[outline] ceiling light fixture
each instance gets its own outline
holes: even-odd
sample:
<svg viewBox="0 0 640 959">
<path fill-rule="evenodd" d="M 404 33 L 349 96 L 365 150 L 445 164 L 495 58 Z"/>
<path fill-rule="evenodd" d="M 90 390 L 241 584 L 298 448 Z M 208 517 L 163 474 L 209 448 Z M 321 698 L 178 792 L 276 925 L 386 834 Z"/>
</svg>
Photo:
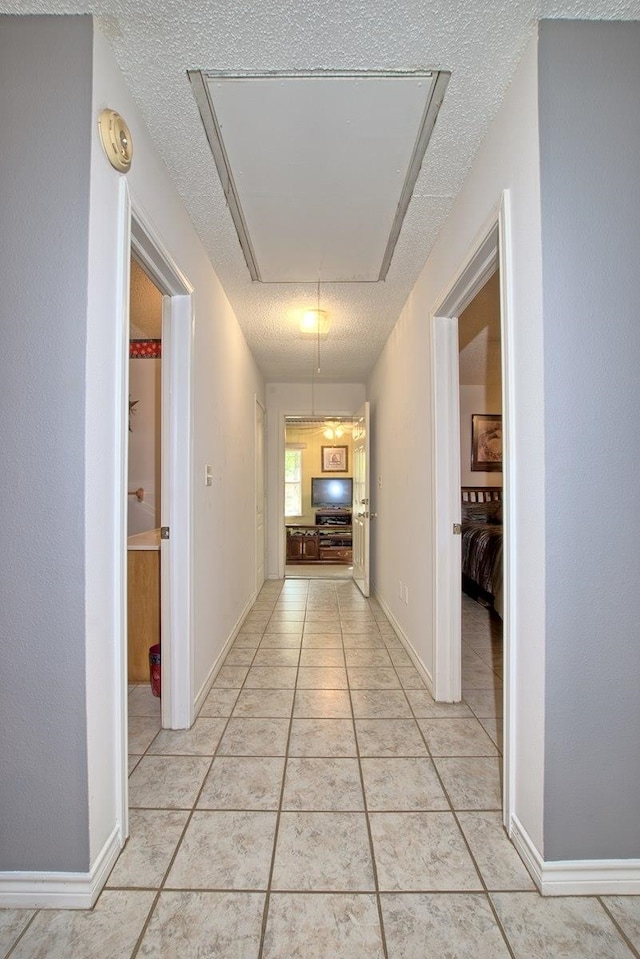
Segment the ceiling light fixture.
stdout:
<svg viewBox="0 0 640 959">
<path fill-rule="evenodd" d="M 329 440 L 340 439 L 344 435 L 344 431 L 340 425 L 335 423 L 326 423 L 326 427 L 323 432 L 323 436 Z"/>
<path fill-rule="evenodd" d="M 316 334 L 318 332 L 326 332 L 327 316 L 326 311 L 318 309 L 312 309 L 304 313 L 300 322 L 300 331 L 304 333 Z"/>
<path fill-rule="evenodd" d="M 326 311 L 320 309 L 320 281 L 318 278 L 317 287 L 317 303 L 316 308 L 305 311 L 302 316 L 300 323 L 300 331 L 305 334 L 313 334 L 316 338 L 316 374 L 321 373 L 320 354 L 320 337 L 328 332 L 329 326 L 328 316 Z"/>
</svg>

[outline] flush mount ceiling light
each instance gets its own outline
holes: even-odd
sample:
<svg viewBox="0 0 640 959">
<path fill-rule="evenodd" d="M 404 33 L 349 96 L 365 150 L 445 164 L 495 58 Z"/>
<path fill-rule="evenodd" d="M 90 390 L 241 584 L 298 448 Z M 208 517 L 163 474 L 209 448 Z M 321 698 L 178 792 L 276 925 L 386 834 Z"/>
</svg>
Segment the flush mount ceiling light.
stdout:
<svg viewBox="0 0 640 959">
<path fill-rule="evenodd" d="M 320 280 L 317 281 L 317 303 L 316 308 L 305 311 L 300 322 L 300 331 L 304 334 L 309 334 L 313 335 L 316 343 L 316 374 L 321 373 L 320 352 L 320 346 L 321 336 L 327 334 L 329 327 L 327 313 L 320 308 Z"/>
<path fill-rule="evenodd" d="M 304 333 L 315 334 L 319 332 L 324 335 L 328 330 L 328 319 L 326 311 L 318 309 L 311 309 L 304 313 L 300 322 L 300 332 Z"/>
<path fill-rule="evenodd" d="M 350 283 L 382 281 L 386 277 L 450 75 L 438 70 L 394 71 L 329 71 L 257 74 L 193 70 L 188 74 L 217 170 L 252 280 L 268 283 L 313 282 L 321 268 L 323 281 Z"/>
</svg>

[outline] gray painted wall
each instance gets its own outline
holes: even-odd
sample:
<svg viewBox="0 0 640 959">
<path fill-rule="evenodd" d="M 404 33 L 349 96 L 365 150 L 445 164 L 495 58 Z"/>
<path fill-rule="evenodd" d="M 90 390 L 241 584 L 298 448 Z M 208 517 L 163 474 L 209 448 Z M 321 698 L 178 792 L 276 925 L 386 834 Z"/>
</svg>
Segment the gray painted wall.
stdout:
<svg viewBox="0 0 640 959">
<path fill-rule="evenodd" d="M 640 24 L 548 21 L 540 24 L 539 66 L 545 380 L 547 645 L 546 664 L 545 830 L 544 859 L 640 858 L 640 793 L 640 483 Z"/>
<path fill-rule="evenodd" d="M 85 699 L 84 502 L 84 414 L 91 104 L 92 22 L 86 17 L 1 17 L 0 22 L 0 116 L 3 130 L 0 193 L 2 197 L 2 254 L 0 258 L 0 318 L 2 326 L 0 369 L 2 492 L 0 499 L 0 769 L 0 870 L 87 870 L 89 866 Z"/>
</svg>

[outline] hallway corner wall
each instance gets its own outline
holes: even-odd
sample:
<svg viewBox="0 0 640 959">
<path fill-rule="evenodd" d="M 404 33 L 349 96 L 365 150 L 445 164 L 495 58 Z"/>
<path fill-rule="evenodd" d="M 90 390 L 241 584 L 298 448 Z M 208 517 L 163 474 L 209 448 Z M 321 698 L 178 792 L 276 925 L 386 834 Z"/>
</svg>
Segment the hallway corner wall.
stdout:
<svg viewBox="0 0 640 959">
<path fill-rule="evenodd" d="M 127 643 L 122 630 L 120 576 L 125 559 L 121 457 L 124 430 L 123 363 L 126 341 L 123 270 L 129 255 L 124 201 L 129 194 L 167 251 L 194 287 L 193 365 L 193 513 L 193 696 L 206 681 L 255 592 L 252 544 L 255 536 L 253 446 L 255 394 L 264 401 L 264 383 L 224 292 L 155 148 L 108 45 L 90 17 L 62 16 L 3 16 L 0 21 L 0 111 L 8 130 L 2 164 L 4 248 L 1 264 L 4 337 L 1 366 L 3 477 L 0 635 L 2 644 L 0 718 L 3 728 L 0 783 L 2 895 L 13 903 L 90 905 L 123 838 L 121 783 L 121 694 L 127 696 L 119 663 Z M 99 142 L 97 117 L 107 107 L 124 115 L 136 146 L 133 165 L 126 178 L 111 168 Z M 204 487 L 204 463 L 213 465 L 214 486 Z M 62 132 L 74 149 L 56 153 Z"/>
<path fill-rule="evenodd" d="M 540 23 L 540 119 L 545 361 L 545 396 L 547 648 L 545 774 L 545 860 L 640 860 L 638 706 L 640 594 L 640 516 L 637 509 L 640 438 L 637 421 L 640 398 L 639 254 L 640 190 L 637 161 L 640 154 L 640 22 L 581 22 L 551 20 Z"/>
<path fill-rule="evenodd" d="M 120 678 L 108 674 L 118 637 L 114 559 L 118 555 L 120 517 L 115 495 L 120 479 L 114 472 L 119 435 L 117 418 L 114 414 L 121 357 L 117 329 L 121 310 L 115 281 L 121 266 L 119 194 L 124 182 L 108 163 L 98 140 L 96 118 L 103 107 L 115 109 L 127 120 L 135 147 L 134 161 L 125 181 L 132 200 L 193 288 L 193 328 L 184 334 L 192 336 L 192 415 L 193 483 L 191 491 L 193 516 L 192 571 L 193 700 L 209 680 L 228 639 L 256 592 L 252 545 L 255 535 L 253 450 L 254 396 L 264 397 L 264 382 L 215 272 L 165 168 L 105 38 L 96 27 L 94 35 L 89 301 L 86 392 L 87 396 L 87 488 L 92 502 L 99 502 L 102 509 L 87 512 L 87 646 L 92 683 L 88 702 L 92 861 L 104 845 L 117 815 L 117 796 L 114 787 L 115 738 L 114 691 Z M 213 486 L 204 486 L 204 464 L 213 466 Z"/>
<path fill-rule="evenodd" d="M 3 252 L 0 262 L 3 344 L 0 354 L 2 475 L 0 577 L 3 598 L 0 604 L 0 727 L 0 805 L 2 824 L 0 871 L 83 871 L 89 868 L 85 659 L 85 477 L 84 458 L 86 315 L 87 305 L 92 38 L 90 17 L 0 17 L 0 22 L 0 113 L 5 131 L 1 169 Z M 62 140 L 74 148 L 58 155 L 51 147 Z"/>
<path fill-rule="evenodd" d="M 375 475 L 382 483 L 372 507 L 378 512 L 372 561 L 376 589 L 431 674 L 434 661 L 433 585 L 435 564 L 433 520 L 438 504 L 433 501 L 432 461 L 433 451 L 431 325 L 433 313 L 471 253 L 497 216 L 503 190 L 509 189 L 511 220 L 508 255 L 517 281 L 513 286 L 511 343 L 514 447 L 513 451 L 512 500 L 514 535 L 528 546 L 515 554 L 512 636 L 516 664 L 517 710 L 514 733 L 516 737 L 515 811 L 539 852 L 543 847 L 545 545 L 544 528 L 543 362 L 539 174 L 537 37 L 529 43 L 498 113 L 366 386 L 377 426 L 373 436 L 372 457 Z M 398 597 L 398 580 L 409 586 L 409 605 Z"/>
</svg>

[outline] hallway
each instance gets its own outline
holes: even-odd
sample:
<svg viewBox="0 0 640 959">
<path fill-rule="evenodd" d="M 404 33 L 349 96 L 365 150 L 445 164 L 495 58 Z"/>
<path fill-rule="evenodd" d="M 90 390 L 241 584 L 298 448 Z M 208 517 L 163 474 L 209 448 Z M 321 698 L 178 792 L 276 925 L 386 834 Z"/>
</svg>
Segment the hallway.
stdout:
<svg viewBox="0 0 640 959">
<path fill-rule="evenodd" d="M 629 897 L 542 899 L 502 829 L 500 771 L 501 652 L 499 638 L 486 610 L 463 596 L 463 704 L 435 704 L 376 601 L 363 599 L 352 582 L 295 579 L 266 583 L 234 643 L 192 730 L 160 731 L 158 702 L 143 685 L 130 691 L 130 777 L 131 837 L 92 912 L 0 910 L 0 954 L 15 959 L 127 959 L 134 956 L 192 959 L 426 959 L 445 956 L 449 959 L 631 959 L 640 947 L 640 899 Z"/>
</svg>

